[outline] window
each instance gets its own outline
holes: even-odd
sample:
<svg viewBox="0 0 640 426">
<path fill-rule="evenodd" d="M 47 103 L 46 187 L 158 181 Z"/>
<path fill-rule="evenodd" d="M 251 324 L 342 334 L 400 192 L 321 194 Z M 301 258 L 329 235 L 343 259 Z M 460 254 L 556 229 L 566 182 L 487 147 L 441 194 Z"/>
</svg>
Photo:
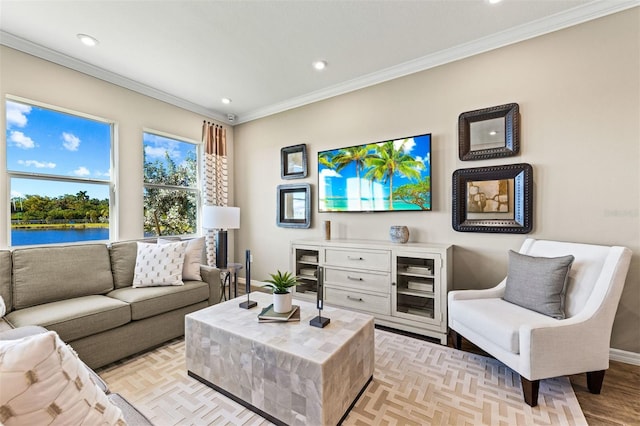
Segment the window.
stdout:
<svg viewBox="0 0 640 426">
<path fill-rule="evenodd" d="M 197 216 L 199 195 L 198 184 L 198 144 L 156 133 L 144 132 L 143 137 L 144 161 L 144 230 L 145 236 L 160 236 L 193 234 L 197 233 Z"/>
<path fill-rule="evenodd" d="M 11 222 L 10 245 L 19 246 L 109 239 L 109 222 L 112 190 L 111 163 L 113 123 L 83 114 L 64 111 L 32 102 L 12 97 L 6 99 L 6 154 L 8 179 L 10 186 L 10 210 Z"/>
</svg>

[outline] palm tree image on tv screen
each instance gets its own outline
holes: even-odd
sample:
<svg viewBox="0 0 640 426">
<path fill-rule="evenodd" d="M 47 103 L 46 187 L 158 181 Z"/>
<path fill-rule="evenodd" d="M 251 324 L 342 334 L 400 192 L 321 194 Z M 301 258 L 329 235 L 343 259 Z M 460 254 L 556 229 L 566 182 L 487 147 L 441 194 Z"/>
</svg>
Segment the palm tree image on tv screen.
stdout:
<svg viewBox="0 0 640 426">
<path fill-rule="evenodd" d="M 318 202 L 320 212 L 370 212 L 393 211 L 431 211 L 431 134 L 415 136 L 318 152 Z"/>
</svg>

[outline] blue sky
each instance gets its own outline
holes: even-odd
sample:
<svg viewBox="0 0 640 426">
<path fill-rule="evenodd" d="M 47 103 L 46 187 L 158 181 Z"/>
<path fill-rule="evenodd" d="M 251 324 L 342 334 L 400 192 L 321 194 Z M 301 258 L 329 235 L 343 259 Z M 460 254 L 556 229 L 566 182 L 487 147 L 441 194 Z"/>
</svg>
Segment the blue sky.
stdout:
<svg viewBox="0 0 640 426">
<path fill-rule="evenodd" d="M 6 100 L 6 113 L 7 169 L 11 171 L 88 178 L 108 181 L 110 170 L 111 128 L 110 124 L 8 100 Z M 108 198 L 108 187 L 100 185 L 73 184 L 27 179 L 13 179 L 11 190 L 12 197 L 33 194 L 56 196 L 68 193 L 74 194 L 81 190 L 86 190 L 89 196 L 99 198 Z"/>
</svg>

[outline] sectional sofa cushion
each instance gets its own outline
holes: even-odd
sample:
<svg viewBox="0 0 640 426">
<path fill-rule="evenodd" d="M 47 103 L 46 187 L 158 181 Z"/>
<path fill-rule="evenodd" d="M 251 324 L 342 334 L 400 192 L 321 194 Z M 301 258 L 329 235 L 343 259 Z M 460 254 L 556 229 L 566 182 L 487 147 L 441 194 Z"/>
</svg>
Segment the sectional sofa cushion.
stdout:
<svg viewBox="0 0 640 426">
<path fill-rule="evenodd" d="M 77 339 L 121 326 L 131 321 L 131 309 L 127 303 L 110 297 L 99 295 L 93 295 L 69 299 L 14 311 L 7 315 L 6 319 L 15 327 L 36 324 L 57 332 L 64 341 L 71 342 Z"/>
<path fill-rule="evenodd" d="M 105 244 L 85 244 L 81 245 L 18 249 L 13 251 L 13 308 L 21 309 L 40 304 L 89 295 L 104 294 L 114 289 L 108 250 Z"/>
<path fill-rule="evenodd" d="M 11 252 L 7 250 L 0 250 L 0 296 L 3 298 L 7 311 L 13 310 L 12 309 L 11 278 L 12 274 L 12 263 Z"/>
<path fill-rule="evenodd" d="M 124 241 L 111 244 L 109 251 L 111 265 L 115 289 L 126 287 L 131 287 L 133 281 L 137 250 L 137 241 Z"/>
<path fill-rule="evenodd" d="M 146 287 L 142 288 L 132 288 L 132 287 L 117 289 L 109 293 L 108 296 L 125 302 L 131 304 L 131 310 L 132 320 L 139 320 L 187 306 L 203 301 L 207 301 L 209 297 L 209 287 L 207 283 L 196 281 L 186 281 L 183 286 Z"/>
<path fill-rule="evenodd" d="M 92 380 L 86 367 L 77 356 L 55 333 L 50 331 L 16 340 L 0 341 L 0 405 L 0 423 L 9 425 L 14 424 L 59 424 L 126 425 L 121 410 L 107 398 L 105 394 Z"/>
</svg>

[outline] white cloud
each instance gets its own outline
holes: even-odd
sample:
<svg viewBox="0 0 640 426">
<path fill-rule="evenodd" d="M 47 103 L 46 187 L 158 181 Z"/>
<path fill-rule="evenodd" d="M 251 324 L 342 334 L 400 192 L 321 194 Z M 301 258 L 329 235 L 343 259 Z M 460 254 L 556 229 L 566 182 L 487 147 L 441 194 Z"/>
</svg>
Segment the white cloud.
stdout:
<svg viewBox="0 0 640 426">
<path fill-rule="evenodd" d="M 42 162 L 35 160 L 18 160 L 18 164 L 24 165 L 28 167 L 43 168 L 47 168 L 52 169 L 56 167 L 56 164 L 52 162 Z"/>
<path fill-rule="evenodd" d="M 19 148 L 24 149 L 31 149 L 35 147 L 35 143 L 30 137 L 26 136 L 23 132 L 17 131 L 11 131 L 9 139 L 12 142 Z"/>
<path fill-rule="evenodd" d="M 32 107 L 27 105 L 17 103 L 10 101 L 6 101 L 6 113 L 7 127 L 9 128 L 13 126 L 23 128 L 21 127 L 25 127 L 28 121 L 27 115 L 31 112 Z"/>
<path fill-rule="evenodd" d="M 164 158 L 167 151 L 169 153 L 170 157 L 174 158 L 180 155 L 178 152 L 170 147 L 157 147 L 145 146 L 145 153 L 148 157 L 157 158 Z"/>
<path fill-rule="evenodd" d="M 335 170 L 329 169 L 324 169 L 320 172 L 320 176 L 321 178 L 330 177 L 341 177 L 341 175 L 337 172 Z"/>
<path fill-rule="evenodd" d="M 401 139 L 394 141 L 394 147 L 396 150 L 403 146 L 403 150 L 405 153 L 409 153 L 412 151 L 416 144 L 413 138 L 408 138 L 404 139 Z"/>
<path fill-rule="evenodd" d="M 90 174 L 90 170 L 83 166 L 81 166 L 74 170 L 73 173 L 74 175 L 79 176 L 89 176 Z"/>
<path fill-rule="evenodd" d="M 24 198 L 24 194 L 20 192 L 13 190 L 11 190 L 11 198 Z"/>
<path fill-rule="evenodd" d="M 81 142 L 79 138 L 71 133 L 63 132 L 62 137 L 64 141 L 63 144 L 64 148 L 70 151 L 77 151 Z"/>
</svg>

